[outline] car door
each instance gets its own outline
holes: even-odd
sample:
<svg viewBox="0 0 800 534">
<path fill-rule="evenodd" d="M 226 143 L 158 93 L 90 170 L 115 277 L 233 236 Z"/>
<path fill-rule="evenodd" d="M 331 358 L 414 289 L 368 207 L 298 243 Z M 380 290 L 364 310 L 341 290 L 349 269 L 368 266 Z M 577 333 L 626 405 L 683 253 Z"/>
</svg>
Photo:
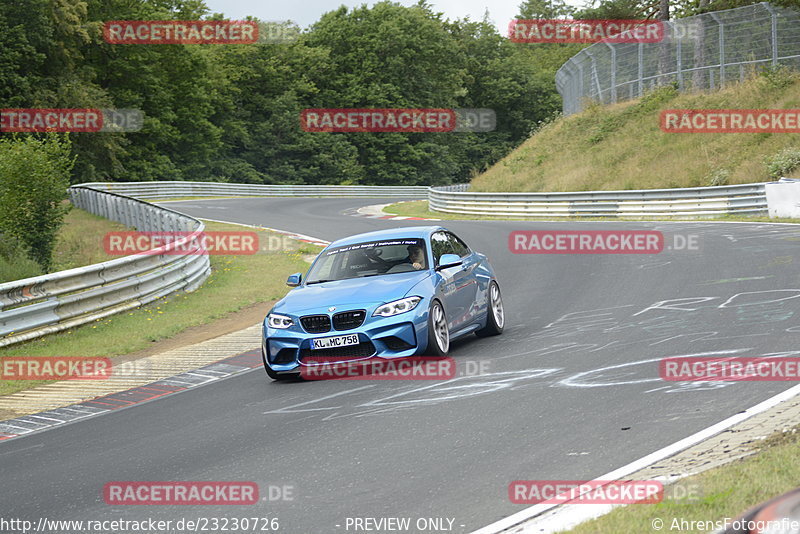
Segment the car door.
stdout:
<svg viewBox="0 0 800 534">
<path fill-rule="evenodd" d="M 463 312 L 463 320 L 459 320 L 459 325 L 463 326 L 470 323 L 478 315 L 481 309 L 480 286 L 477 276 L 480 260 L 477 255 L 473 253 L 463 240 L 451 232 L 447 232 L 451 244 L 456 253 L 461 257 L 463 262 L 459 279 L 460 281 L 457 289 L 461 294 L 460 298 L 463 298 L 464 311 Z"/>
<path fill-rule="evenodd" d="M 461 265 L 437 271 L 442 289 L 445 309 L 447 316 L 449 329 L 453 331 L 463 326 L 467 320 L 472 301 L 470 291 L 474 286 L 474 275 L 470 274 L 469 266 Z M 457 242 L 449 232 L 440 231 L 434 233 L 431 237 L 431 245 L 435 264 L 438 268 L 440 257 L 445 254 L 455 254 L 461 256 Z"/>
</svg>

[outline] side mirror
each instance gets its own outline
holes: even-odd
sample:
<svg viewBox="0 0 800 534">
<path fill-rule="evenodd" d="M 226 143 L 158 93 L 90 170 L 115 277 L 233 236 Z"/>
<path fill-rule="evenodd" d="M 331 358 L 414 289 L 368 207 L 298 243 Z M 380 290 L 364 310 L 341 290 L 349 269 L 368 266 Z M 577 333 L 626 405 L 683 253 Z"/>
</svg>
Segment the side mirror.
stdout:
<svg viewBox="0 0 800 534">
<path fill-rule="evenodd" d="M 462 265 L 463 261 L 458 255 L 454 254 L 443 254 L 439 260 L 439 264 L 436 268 L 437 271 L 448 268 L 456 266 Z"/>
<path fill-rule="evenodd" d="M 296 287 L 300 285 L 302 277 L 302 273 L 294 273 L 288 277 L 287 282 L 286 280 L 286 285 L 290 287 Z"/>
</svg>

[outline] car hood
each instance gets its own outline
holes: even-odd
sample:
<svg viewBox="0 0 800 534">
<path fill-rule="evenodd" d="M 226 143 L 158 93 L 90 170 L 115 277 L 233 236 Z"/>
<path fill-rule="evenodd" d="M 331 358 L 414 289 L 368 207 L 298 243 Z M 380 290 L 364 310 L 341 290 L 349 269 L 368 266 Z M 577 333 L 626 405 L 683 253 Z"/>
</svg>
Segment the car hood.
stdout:
<svg viewBox="0 0 800 534">
<path fill-rule="evenodd" d="M 301 313 L 325 307 L 335 306 L 341 310 L 343 306 L 359 305 L 361 307 L 367 307 L 403 298 L 417 284 L 432 275 L 427 271 L 400 273 L 335 281 L 309 285 L 296 288 L 289 292 L 286 297 L 277 303 L 273 311 L 279 313 Z"/>
</svg>

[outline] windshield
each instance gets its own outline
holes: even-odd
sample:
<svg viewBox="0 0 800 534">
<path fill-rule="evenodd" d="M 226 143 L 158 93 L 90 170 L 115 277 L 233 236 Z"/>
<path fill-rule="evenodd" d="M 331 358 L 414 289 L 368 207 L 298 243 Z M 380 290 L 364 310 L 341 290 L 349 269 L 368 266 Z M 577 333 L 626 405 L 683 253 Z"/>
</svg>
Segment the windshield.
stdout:
<svg viewBox="0 0 800 534">
<path fill-rule="evenodd" d="M 424 239 L 399 239 L 393 240 L 365 242 L 328 249 L 321 253 L 309 272 L 306 284 L 322 283 L 322 282 L 423 270 L 429 267 Z"/>
</svg>

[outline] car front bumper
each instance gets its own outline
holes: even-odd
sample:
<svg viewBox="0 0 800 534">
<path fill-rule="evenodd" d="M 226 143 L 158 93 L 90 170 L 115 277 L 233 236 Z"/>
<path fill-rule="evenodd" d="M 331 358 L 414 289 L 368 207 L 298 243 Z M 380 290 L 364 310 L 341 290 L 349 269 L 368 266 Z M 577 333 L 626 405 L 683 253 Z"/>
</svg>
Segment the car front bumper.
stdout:
<svg viewBox="0 0 800 534">
<path fill-rule="evenodd" d="M 274 329 L 264 325 L 262 329 L 262 356 L 266 365 L 273 371 L 280 374 L 290 374 L 300 372 L 304 366 L 326 365 L 380 358 L 390 359 L 407 357 L 422 353 L 427 348 L 427 307 L 421 302 L 414 310 L 392 317 L 369 317 L 360 327 L 346 330 L 331 330 L 325 333 L 313 334 L 305 332 L 299 324 L 293 329 Z M 359 345 L 327 349 L 311 350 L 311 339 L 343 335 L 357 334 L 359 338 Z"/>
</svg>

